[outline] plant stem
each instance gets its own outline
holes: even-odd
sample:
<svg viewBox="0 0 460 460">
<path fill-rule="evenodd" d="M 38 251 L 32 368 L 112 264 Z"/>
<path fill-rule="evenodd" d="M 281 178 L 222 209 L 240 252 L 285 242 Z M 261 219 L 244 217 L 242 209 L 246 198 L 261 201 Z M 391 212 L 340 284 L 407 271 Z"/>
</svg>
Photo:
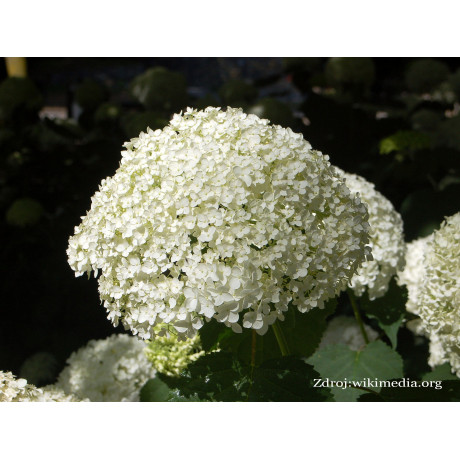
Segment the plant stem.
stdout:
<svg viewBox="0 0 460 460">
<path fill-rule="evenodd" d="M 279 346 L 282 356 L 286 356 L 290 355 L 290 352 L 289 347 L 283 332 L 278 321 L 275 321 L 272 325 L 273 330 Z"/>
<path fill-rule="evenodd" d="M 347 291 L 354 313 L 356 319 L 360 328 L 361 332 L 366 344 L 368 344 L 369 340 L 367 334 L 365 330 L 363 321 L 361 317 L 356 299 L 353 292 L 348 288 Z"/>
</svg>

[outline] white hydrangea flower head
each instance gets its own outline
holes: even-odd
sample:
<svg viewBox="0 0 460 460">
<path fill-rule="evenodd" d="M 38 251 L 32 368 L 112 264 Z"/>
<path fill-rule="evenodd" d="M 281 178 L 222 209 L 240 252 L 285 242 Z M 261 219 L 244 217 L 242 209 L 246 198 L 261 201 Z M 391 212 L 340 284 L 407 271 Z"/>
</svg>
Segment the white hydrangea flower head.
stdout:
<svg viewBox="0 0 460 460">
<path fill-rule="evenodd" d="M 348 173 L 336 168 L 344 176 L 347 185 L 352 193 L 358 193 L 362 202 L 367 205 L 369 214 L 370 236 L 370 246 L 372 250 L 373 260 L 365 261 L 352 278 L 349 286 L 357 296 L 362 296 L 366 290 L 370 300 L 382 297 L 387 291 L 391 280 L 398 270 L 401 270 L 404 266 L 405 247 L 402 218 L 388 199 L 375 189 L 375 185 L 358 175 Z"/>
<path fill-rule="evenodd" d="M 67 394 L 61 389 L 55 385 L 48 385 L 38 389 L 42 391 L 32 399 L 32 402 L 89 402 L 88 398 L 81 399 L 75 395 L 71 394 Z"/>
<path fill-rule="evenodd" d="M 73 394 L 82 399 L 86 398 L 92 401 L 101 401 L 120 402 L 139 401 L 140 395 L 140 390 L 147 380 L 154 377 L 156 372 L 144 353 L 145 343 L 135 337 L 124 334 L 115 334 L 105 339 L 89 341 L 87 345 L 74 352 L 67 361 L 67 365 L 59 376 L 56 385 L 67 393 Z"/>
<path fill-rule="evenodd" d="M 156 334 L 155 340 L 149 341 L 147 346 L 144 350 L 147 357 L 157 371 L 170 376 L 179 376 L 182 371 L 191 363 L 195 361 L 206 353 L 202 350 L 200 337 L 199 335 L 179 341 L 178 337 L 163 330 L 163 325 L 160 324 L 154 327 Z"/>
<path fill-rule="evenodd" d="M 210 107 L 203 111 L 188 109 L 184 114 L 176 114 L 163 130 L 149 131 L 125 144 L 120 166 L 114 176 L 103 180 L 98 192 L 93 196 L 91 208 L 69 241 L 68 259 L 77 276 L 100 270 L 99 291 L 111 321 L 116 325 L 121 321 L 125 328 L 145 339 L 154 338 L 154 325 L 165 322 L 181 338 L 194 336 L 205 320 L 215 319 L 239 333 L 244 326 L 263 334 L 276 319 L 282 320 L 290 302 L 303 312 L 319 306 L 344 289 L 358 266 L 369 256 L 367 210 L 358 197 L 352 194 L 324 155 L 312 149 L 303 136 L 237 109 L 228 108 L 226 112 Z"/>
<path fill-rule="evenodd" d="M 408 293 L 408 299 L 406 303 L 406 309 L 411 313 L 418 315 L 418 302 L 421 286 L 423 285 L 425 274 L 425 265 L 424 258 L 426 249 L 428 242 L 432 240 L 432 235 L 430 235 L 425 237 L 419 238 L 407 244 L 406 249 L 404 269 L 398 272 L 396 280 L 399 286 L 406 286 Z"/>
<path fill-rule="evenodd" d="M 329 322 L 326 330 L 324 333 L 318 348 L 321 349 L 329 345 L 338 344 L 344 344 L 353 351 L 357 351 L 365 347 L 366 344 L 356 319 L 348 316 L 341 315 L 334 318 Z M 369 340 L 371 342 L 377 339 L 378 333 L 368 325 L 363 325 Z"/>
<path fill-rule="evenodd" d="M 0 402 L 29 402 L 31 401 L 42 393 L 42 391 L 38 389 L 33 385 L 28 384 L 26 380 L 21 378 L 17 379 L 15 377 L 11 372 L 6 372 L 0 371 Z"/>
<path fill-rule="evenodd" d="M 432 332 L 429 337 L 429 355 L 428 364 L 433 368 L 437 366 L 441 365 L 447 362 L 457 363 L 456 365 L 452 364 L 452 368 L 459 369 L 459 365 L 458 356 L 456 360 L 454 355 L 451 361 L 446 353 L 442 341 L 441 337 L 436 333 Z"/>
<path fill-rule="evenodd" d="M 406 286 L 408 293 L 408 298 L 406 304 L 406 310 L 418 316 L 420 312 L 419 306 L 421 289 L 426 278 L 426 270 L 425 255 L 427 248 L 433 237 L 433 233 L 431 235 L 417 239 L 407 244 L 406 259 L 406 263 L 404 269 L 398 273 L 397 281 L 400 286 Z M 408 321 L 406 325 L 414 334 L 424 336 L 429 340 L 429 358 L 428 363 L 432 368 L 445 363 L 449 362 L 443 350 L 439 336 L 434 332 L 428 332 L 424 326 L 422 320 L 419 318 Z"/>
<path fill-rule="evenodd" d="M 445 219 L 438 230 L 434 232 L 431 240 L 427 243 L 425 255 L 425 276 L 420 289 L 418 304 L 418 313 L 422 321 L 421 326 L 434 344 L 430 359 L 432 363 L 438 363 L 449 362 L 453 371 L 460 379 L 460 212 Z"/>
<path fill-rule="evenodd" d="M 38 388 L 31 384 L 28 384 L 27 380 L 22 378 L 17 378 L 10 372 L 6 372 L 0 371 L 0 402 L 77 402 L 81 400 L 73 395 L 67 395 L 61 390 L 51 385 L 42 388 Z"/>
</svg>

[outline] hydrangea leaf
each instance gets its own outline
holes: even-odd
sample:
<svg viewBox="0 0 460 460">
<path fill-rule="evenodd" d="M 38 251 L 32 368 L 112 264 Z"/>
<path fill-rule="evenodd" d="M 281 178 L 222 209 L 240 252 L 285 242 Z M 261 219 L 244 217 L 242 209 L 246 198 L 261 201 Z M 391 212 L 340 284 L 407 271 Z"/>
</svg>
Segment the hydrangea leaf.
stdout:
<svg viewBox="0 0 460 460">
<path fill-rule="evenodd" d="M 316 349 L 327 326 L 326 320 L 335 310 L 337 303 L 335 298 L 326 303 L 324 309 L 314 309 L 306 313 L 300 313 L 296 307 L 291 307 L 285 316 L 285 320 L 279 323 L 287 340 L 290 350 L 293 355 L 305 357 L 310 356 Z M 209 322 L 204 325 L 200 331 L 201 342 L 205 351 L 220 349 L 231 353 L 245 364 L 250 364 L 252 356 L 253 339 L 253 331 L 245 328 L 242 333 L 235 333 L 221 323 Z M 280 357 L 280 349 L 273 332 L 271 327 L 264 336 L 255 335 L 255 353 L 256 365 L 264 361 Z"/>
<path fill-rule="evenodd" d="M 180 378 L 161 377 L 171 389 L 168 397 L 168 401 L 325 401 L 332 400 L 332 394 L 328 388 L 314 388 L 315 380 L 319 378 L 319 374 L 309 365 L 299 358 L 285 357 L 267 361 L 254 368 L 242 365 L 232 354 L 224 352 L 216 352 L 201 358 L 189 366 Z"/>
<path fill-rule="evenodd" d="M 388 325 L 383 323 L 379 321 L 379 325 L 389 339 L 391 343 L 393 349 L 396 349 L 397 345 L 397 338 L 398 332 L 403 322 L 404 316 L 402 315 L 398 320 L 393 323 Z"/>
<path fill-rule="evenodd" d="M 385 333 L 389 339 L 394 349 L 397 345 L 397 335 L 406 311 L 405 307 L 407 299 L 407 288 L 397 286 L 395 279 L 392 279 L 387 292 L 384 296 L 371 301 L 366 293 L 362 296 L 360 304 L 364 313 L 370 318 L 375 318 L 378 322 L 379 326 Z"/>
<path fill-rule="evenodd" d="M 413 379 L 421 379 L 423 375 L 429 372 L 430 368 L 428 364 L 429 354 L 429 345 L 428 341 L 425 337 L 417 336 L 406 327 L 402 327 L 399 332 L 398 353 L 402 356 L 403 360 L 404 375 Z"/>
<path fill-rule="evenodd" d="M 384 155 L 396 151 L 396 152 L 403 151 L 415 151 L 430 148 L 431 144 L 431 139 L 429 135 L 423 132 L 411 131 L 398 131 L 398 132 L 381 140 L 379 145 L 380 153 Z"/>
<path fill-rule="evenodd" d="M 198 396 L 194 395 L 187 397 L 182 396 L 178 390 L 174 390 L 176 391 L 170 391 L 167 401 L 170 402 L 210 402 L 207 400 L 203 400 L 198 397 Z"/>
<path fill-rule="evenodd" d="M 422 380 L 426 381 L 443 380 L 441 381 L 450 380 L 459 380 L 457 376 L 452 373 L 450 363 L 446 363 L 435 367 L 432 371 L 427 373 L 423 375 Z"/>
<path fill-rule="evenodd" d="M 320 377 L 311 365 L 306 364 L 303 360 L 292 357 L 286 357 L 267 361 L 254 370 L 254 380 L 249 392 L 249 401 L 331 401 L 333 400 L 331 391 L 327 388 L 318 388 L 314 387 L 316 379 Z"/>
<path fill-rule="evenodd" d="M 247 372 L 235 358 L 230 353 L 222 352 L 216 352 L 202 357 L 195 362 L 188 366 L 187 370 L 183 372 L 181 377 L 177 378 L 162 376 L 162 380 L 175 392 L 176 396 L 188 398 L 195 397 L 207 401 L 240 401 L 245 399 L 249 385 L 249 380 L 246 376 Z"/>
<path fill-rule="evenodd" d="M 202 347 L 206 352 L 213 351 L 219 348 L 219 344 L 224 337 L 234 335 L 233 331 L 222 323 L 214 321 L 205 322 L 199 331 Z"/>
<path fill-rule="evenodd" d="M 360 298 L 360 306 L 366 315 L 377 319 L 381 324 L 390 325 L 398 321 L 405 312 L 405 306 L 407 299 L 407 289 L 403 287 L 398 287 L 394 278 L 390 282 L 388 292 L 382 297 L 370 301 L 366 293 Z"/>
<path fill-rule="evenodd" d="M 337 303 L 335 298 L 326 303 L 324 309 L 314 309 L 306 313 L 300 313 L 296 308 L 291 308 L 286 315 L 285 321 L 280 323 L 282 329 L 292 355 L 306 357 L 310 356 L 316 350 L 327 327 L 327 318 L 334 313 Z M 279 347 L 276 341 L 276 338 L 271 328 L 264 338 L 264 355 L 265 359 L 269 358 L 269 350 L 275 350 L 272 356 L 279 357 Z"/>
<path fill-rule="evenodd" d="M 353 351 L 343 344 L 331 345 L 314 353 L 306 362 L 312 364 L 319 373 L 323 379 L 328 379 L 331 381 L 339 381 L 356 382 L 357 385 L 366 386 L 367 378 L 372 382 L 394 379 L 403 377 L 403 363 L 401 358 L 397 352 L 381 341 L 376 341 L 367 345 L 364 349 L 357 351 Z M 363 391 L 355 388 L 345 388 L 335 387 L 331 389 L 336 401 L 356 401 Z M 369 388 L 373 391 L 377 392 L 381 389 L 377 387 L 370 388 L 369 384 Z"/>
<path fill-rule="evenodd" d="M 169 388 L 160 378 L 156 377 L 147 381 L 140 391 L 140 402 L 162 402 L 167 401 L 170 392 Z"/>
</svg>

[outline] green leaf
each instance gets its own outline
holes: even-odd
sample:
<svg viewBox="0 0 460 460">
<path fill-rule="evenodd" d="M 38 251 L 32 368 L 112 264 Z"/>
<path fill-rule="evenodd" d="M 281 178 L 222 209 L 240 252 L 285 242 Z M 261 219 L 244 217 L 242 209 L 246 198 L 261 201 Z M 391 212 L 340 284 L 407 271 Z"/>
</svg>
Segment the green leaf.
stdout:
<svg viewBox="0 0 460 460">
<path fill-rule="evenodd" d="M 315 308 L 306 313 L 300 313 L 296 308 L 292 308 L 286 316 L 292 315 L 291 323 L 286 317 L 286 323 L 280 323 L 292 354 L 297 356 L 308 357 L 316 350 L 327 327 L 327 318 L 334 313 L 337 303 L 337 299 L 333 299 L 326 303 L 324 309 Z"/>
<path fill-rule="evenodd" d="M 168 400 L 170 389 L 160 378 L 156 377 L 148 380 L 140 390 L 140 402 L 163 402 Z"/>
<path fill-rule="evenodd" d="M 217 349 L 219 347 L 219 343 L 223 335 L 228 331 L 232 333 L 231 329 L 223 324 L 213 320 L 205 323 L 199 331 L 199 333 L 203 350 L 207 352 Z"/>
<path fill-rule="evenodd" d="M 216 321 L 211 321 L 203 326 L 200 331 L 200 335 L 203 349 L 207 351 L 219 349 L 233 354 L 238 360 L 247 365 L 251 364 L 253 340 L 255 343 L 255 362 L 257 366 L 267 360 L 281 357 L 278 343 L 271 327 L 264 336 L 254 335 L 252 329 L 243 329 L 243 333 L 235 333 L 228 327 Z M 326 303 L 324 309 L 314 309 L 306 313 L 300 313 L 295 306 L 291 306 L 285 316 L 285 320 L 279 323 L 288 343 L 292 355 L 306 357 L 310 356 L 316 349 L 327 326 L 326 320 L 335 310 L 337 303 L 335 298 Z"/>
<path fill-rule="evenodd" d="M 415 131 L 398 131 L 398 132 L 381 140 L 380 143 L 380 154 L 386 155 L 392 152 L 407 151 L 415 151 L 430 148 L 431 146 L 431 137 L 426 133 Z"/>
<path fill-rule="evenodd" d="M 303 360 L 292 357 L 285 357 L 279 359 L 269 360 L 254 370 L 253 383 L 250 388 L 249 401 L 329 401 L 333 400 L 332 394 L 328 388 L 315 388 L 315 383 L 320 377 L 311 365 L 306 364 Z"/>
<path fill-rule="evenodd" d="M 280 322 L 279 325 L 287 342 L 291 355 L 299 357 L 308 357 L 316 350 L 327 327 L 327 319 L 335 310 L 337 303 L 336 298 L 326 304 L 324 309 L 320 309 L 316 308 L 304 313 L 299 312 L 296 307 L 291 307 L 285 316 L 285 321 Z M 255 362 L 258 362 L 281 357 L 279 346 L 271 326 L 262 339 L 262 347 L 261 354 L 255 356 L 260 359 Z"/>
<path fill-rule="evenodd" d="M 178 389 L 170 391 L 167 401 L 170 402 L 210 402 L 207 400 L 203 400 L 199 398 L 199 397 L 195 395 L 187 397 L 181 395 Z"/>
<path fill-rule="evenodd" d="M 407 299 L 407 289 L 404 287 L 399 287 L 396 283 L 394 277 L 390 282 L 388 291 L 384 296 L 371 301 L 368 296 L 367 291 L 360 300 L 360 306 L 367 317 L 376 319 L 380 327 L 385 333 L 390 340 L 393 348 L 395 349 L 397 345 L 397 335 L 400 327 L 403 321 L 406 310 L 405 307 Z"/>
<path fill-rule="evenodd" d="M 238 401 L 245 400 L 249 383 L 248 376 L 248 371 L 235 359 L 231 353 L 221 352 L 214 352 L 204 356 L 189 365 L 180 378 L 169 377 L 163 375 L 162 379 L 171 389 L 175 390 L 177 395 L 187 398 L 195 397 L 205 401 Z"/>
<path fill-rule="evenodd" d="M 424 337 L 414 335 L 410 330 L 404 327 L 399 330 L 399 341 L 397 350 L 403 359 L 403 364 L 404 376 L 416 380 L 420 380 L 424 374 L 430 371 L 430 367 L 428 366 L 429 352 L 429 345 L 428 340 Z"/>
<path fill-rule="evenodd" d="M 362 350 L 354 351 L 342 344 L 331 345 L 317 351 L 307 360 L 320 374 L 322 378 L 332 381 L 346 381 L 350 384 L 368 387 L 373 391 L 379 392 L 380 388 L 372 386 L 373 382 L 403 377 L 403 365 L 402 360 L 398 353 L 381 341 L 376 341 L 369 344 Z M 355 388 L 345 388 L 333 387 L 332 392 L 337 401 L 356 401 L 363 391 Z"/>
<path fill-rule="evenodd" d="M 252 368 L 241 364 L 229 353 L 218 352 L 202 357 L 190 365 L 180 378 L 175 378 L 164 376 L 162 378 L 170 388 L 167 400 L 172 401 L 329 401 L 333 399 L 332 394 L 328 388 L 315 388 L 315 383 L 320 377 L 311 365 L 305 363 L 302 359 L 291 357 L 285 357 L 267 361 L 258 367 Z"/>
<path fill-rule="evenodd" d="M 449 363 L 444 364 L 436 367 L 432 371 L 425 374 L 422 378 L 423 381 L 438 381 L 455 380 L 459 380 L 457 376 L 451 372 L 451 367 Z"/>
<path fill-rule="evenodd" d="M 365 314 L 370 317 L 375 318 L 381 323 L 385 325 L 390 325 L 400 320 L 401 316 L 405 314 L 405 307 L 407 299 L 407 289 L 404 287 L 399 287 L 396 283 L 394 277 L 390 282 L 388 292 L 382 297 L 370 301 L 367 292 L 360 298 L 360 306 Z"/>
<path fill-rule="evenodd" d="M 392 349 L 396 349 L 397 345 L 397 337 L 399 329 L 403 322 L 405 316 L 401 316 L 397 321 L 389 325 L 384 324 L 379 321 L 379 325 L 381 328 L 385 333 L 389 339 L 392 345 Z"/>
</svg>

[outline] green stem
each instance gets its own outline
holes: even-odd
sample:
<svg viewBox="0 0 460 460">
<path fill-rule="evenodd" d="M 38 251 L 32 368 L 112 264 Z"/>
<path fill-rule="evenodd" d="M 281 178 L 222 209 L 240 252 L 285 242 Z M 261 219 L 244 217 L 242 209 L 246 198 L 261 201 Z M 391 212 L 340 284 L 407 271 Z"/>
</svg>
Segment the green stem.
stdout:
<svg viewBox="0 0 460 460">
<path fill-rule="evenodd" d="M 283 332 L 278 321 L 275 321 L 272 325 L 273 330 L 279 346 L 282 356 L 286 356 L 290 355 L 290 352 L 289 347 Z"/>
<path fill-rule="evenodd" d="M 361 332 L 366 344 L 368 344 L 369 340 L 367 334 L 365 330 L 363 321 L 361 317 L 356 299 L 353 292 L 348 288 L 347 291 L 354 313 L 356 319 L 360 328 Z"/>
</svg>

